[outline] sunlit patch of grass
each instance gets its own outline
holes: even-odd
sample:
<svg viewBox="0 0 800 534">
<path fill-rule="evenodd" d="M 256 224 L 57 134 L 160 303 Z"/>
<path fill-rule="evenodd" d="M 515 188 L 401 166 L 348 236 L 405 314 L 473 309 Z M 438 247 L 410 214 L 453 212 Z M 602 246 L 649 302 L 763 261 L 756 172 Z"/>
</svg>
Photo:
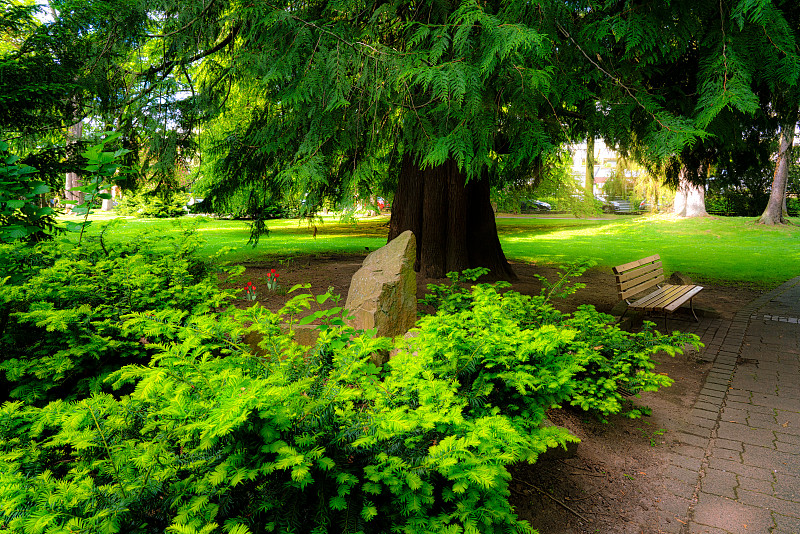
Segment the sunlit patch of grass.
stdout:
<svg viewBox="0 0 800 534">
<path fill-rule="evenodd" d="M 739 283 L 764 287 L 771 287 L 800 274 L 800 227 L 793 225 L 774 227 L 757 226 L 751 218 L 715 218 L 681 219 L 670 216 L 651 216 L 619 219 L 591 227 L 571 228 L 507 235 L 500 238 L 507 256 L 515 260 L 542 263 L 561 263 L 580 257 L 590 257 L 607 268 L 654 254 L 660 254 L 667 271 L 679 270 L 694 277 L 699 281 Z"/>
<path fill-rule="evenodd" d="M 303 254 L 363 254 L 369 250 L 374 250 L 386 244 L 388 217 L 382 216 L 343 222 L 338 217 L 326 217 L 314 219 L 310 225 L 308 220 L 289 219 L 268 221 L 269 234 L 260 238 L 256 246 L 248 244 L 250 237 L 250 223 L 245 220 L 214 219 L 209 217 L 186 217 L 178 219 L 147 219 L 119 218 L 114 227 L 105 237 L 109 242 L 123 242 L 137 239 L 140 235 L 152 236 L 178 232 L 192 226 L 205 242 L 199 252 L 210 257 L 226 249 L 219 259 L 236 262 L 255 261 L 274 256 L 287 256 Z M 88 230 L 88 236 L 96 236 L 114 218 L 104 213 L 91 215 L 93 223 Z"/>
</svg>

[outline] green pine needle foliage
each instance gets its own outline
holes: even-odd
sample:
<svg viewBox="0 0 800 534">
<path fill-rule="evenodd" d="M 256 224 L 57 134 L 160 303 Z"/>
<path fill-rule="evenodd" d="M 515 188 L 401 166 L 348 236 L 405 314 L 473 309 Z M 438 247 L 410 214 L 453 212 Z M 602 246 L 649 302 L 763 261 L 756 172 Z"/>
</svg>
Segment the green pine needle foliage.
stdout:
<svg viewBox="0 0 800 534">
<path fill-rule="evenodd" d="M 618 413 L 633 419 L 649 412 L 648 408 L 632 405 L 625 397 L 644 391 L 654 391 L 673 384 L 668 376 L 655 372 L 656 363 L 650 357 L 661 350 L 672 356 L 679 353 L 689 344 L 697 348 L 701 345 L 696 335 L 676 331 L 665 336 L 654 329 L 654 324 L 647 322 L 640 333 L 622 331 L 611 316 L 598 312 L 591 306 L 580 306 L 574 314 L 563 314 L 553 307 L 551 300 L 573 294 L 585 285 L 571 281 L 594 264 L 584 260 L 563 267 L 563 271 L 553 283 L 541 276 L 543 287 L 540 296 L 530 297 L 509 290 L 502 294 L 500 321 L 482 325 L 489 332 L 505 321 L 510 320 L 527 332 L 530 328 L 540 333 L 552 327 L 553 332 L 546 336 L 546 343 L 561 343 L 547 346 L 562 358 L 567 358 L 579 368 L 568 377 L 570 385 L 569 404 L 592 413 L 603 420 Z M 429 321 L 457 322 L 471 320 L 461 315 L 469 310 L 487 307 L 486 295 L 496 295 L 498 290 L 508 287 L 506 283 L 480 284 L 469 290 L 464 285 L 487 273 L 487 269 L 473 269 L 460 273 L 449 273 L 450 285 L 429 285 L 429 293 L 420 303 L 437 308 L 436 315 L 423 318 L 419 325 L 427 325 Z M 440 346 L 452 344 L 454 335 L 445 330 L 437 332 Z M 545 367 L 538 368 L 549 384 L 558 382 L 564 377 L 557 374 L 548 375 Z M 531 395 L 526 388 L 514 385 L 526 399 Z M 464 363 L 461 370 L 475 370 L 474 363 Z M 472 344 L 477 354 L 481 349 L 482 344 Z M 507 391 L 502 397 L 508 402 L 509 396 Z M 483 379 L 490 375 L 481 373 Z"/>
<path fill-rule="evenodd" d="M 347 326 L 345 309 L 310 311 L 332 295 L 297 294 L 277 313 L 257 305 L 244 309 L 225 307 L 225 296 L 190 260 L 186 243 L 175 243 L 171 255 L 143 246 L 142 250 L 99 249 L 91 259 L 73 252 L 27 269 L 27 281 L 2 286 L 3 349 L 25 341 L 30 358 L 17 351 L 14 358 L 24 371 L 15 376 L 7 359 L 2 370 L 14 396 L 0 407 L 0 531 L 27 533 L 258 533 L 275 532 L 352 533 L 534 533 L 530 526 L 517 518 L 509 502 L 510 464 L 535 461 L 541 452 L 577 439 L 562 429 L 541 425 L 547 409 L 569 402 L 603 414 L 619 413 L 614 388 L 653 389 L 668 381 L 653 372 L 648 356 L 656 349 L 679 350 L 678 337 L 624 334 L 590 307 L 571 316 L 562 315 L 543 297 L 522 296 L 499 284 L 441 290 L 440 311 L 422 318 L 409 339 L 388 340 Z M 295 343 L 295 328 L 321 319 L 318 339 L 311 348 Z M 393 358 L 380 370 L 371 362 L 373 353 L 392 350 Z M 566 284 L 553 283 L 551 294 L 570 292 Z M 27 339 L 19 332 L 29 329 L 36 333 Z M 481 274 L 453 275 L 454 281 Z"/>
<path fill-rule="evenodd" d="M 147 363 L 152 353 L 140 337 L 123 331 L 121 318 L 127 313 L 168 308 L 200 313 L 222 304 L 230 296 L 219 290 L 208 267 L 194 254 L 196 239 L 191 228 L 176 237 L 158 239 L 160 249 L 153 249 L 147 237 L 143 236 L 129 243 L 110 246 L 102 240 L 76 248 L 67 242 L 41 243 L 32 250 L 19 245 L 0 245 L 0 257 L 4 260 L 0 273 L 0 400 L 18 399 L 31 403 L 42 403 L 54 398 L 75 399 L 97 390 L 104 376 L 126 364 L 136 362 Z"/>
</svg>

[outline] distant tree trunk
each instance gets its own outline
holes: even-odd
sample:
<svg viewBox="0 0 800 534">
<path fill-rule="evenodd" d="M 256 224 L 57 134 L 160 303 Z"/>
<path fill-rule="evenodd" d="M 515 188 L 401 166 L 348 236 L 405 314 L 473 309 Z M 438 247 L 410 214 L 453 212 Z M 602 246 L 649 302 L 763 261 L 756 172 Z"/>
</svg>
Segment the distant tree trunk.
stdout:
<svg viewBox="0 0 800 534">
<path fill-rule="evenodd" d="M 57 11 L 54 7 L 51 1 L 48 0 L 47 4 L 51 15 L 54 21 L 59 19 L 59 15 Z"/>
<path fill-rule="evenodd" d="M 64 202 L 67 212 L 74 206 L 83 202 L 83 192 L 72 191 L 73 188 L 81 186 L 80 177 L 78 173 L 72 172 L 67 172 L 65 178 L 65 183 L 63 200 L 69 202 Z M 74 145 L 82 138 L 83 126 L 82 120 L 79 120 L 68 129 L 67 141 L 69 145 Z M 55 8 L 52 2 L 48 0 L 47 5 L 50 11 L 52 18 L 57 22 L 60 18 L 60 14 Z M 71 100 L 71 106 L 74 110 L 78 110 L 78 100 Z M 79 117 L 76 112 L 74 116 Z"/>
<path fill-rule="evenodd" d="M 72 207 L 83 202 L 83 192 L 71 191 L 72 188 L 81 186 L 79 175 L 73 172 L 68 173 L 66 173 L 64 197 L 66 201 L 71 201 L 75 203 L 66 204 L 68 208 Z M 83 129 L 82 120 L 69 127 L 69 144 L 76 144 L 81 138 Z"/>
<path fill-rule="evenodd" d="M 758 222 L 766 225 L 786 224 L 788 215 L 786 207 L 786 195 L 790 162 L 794 136 L 795 124 L 787 125 L 781 129 L 780 144 L 771 187 L 770 197 L 767 205 Z M 794 118 L 796 122 L 797 114 L 795 113 Z"/>
<path fill-rule="evenodd" d="M 652 181 L 652 198 L 649 212 L 650 211 L 654 213 L 658 212 L 659 210 L 660 197 L 659 192 L 659 183 L 657 179 L 653 178 Z"/>
<path fill-rule="evenodd" d="M 113 198 L 109 198 L 111 199 L 103 199 L 102 202 L 102 211 L 112 211 L 113 207 Z M 102 193 L 110 194 L 112 192 L 109 190 L 103 190 Z"/>
<path fill-rule="evenodd" d="M 446 273 L 477 267 L 490 268 L 490 277 L 497 279 L 513 279 L 515 276 L 501 248 L 489 195 L 489 184 L 486 178 L 472 180 L 465 186 L 466 178 L 452 159 L 435 168 L 421 169 L 411 156 L 404 156 L 398 188 L 392 203 L 389 240 L 410 229 L 417 238 L 417 269 L 423 277 L 442 278 Z"/>
<path fill-rule="evenodd" d="M 595 163 L 594 152 L 595 141 L 593 135 L 590 134 L 587 138 L 587 146 L 586 169 L 584 189 L 585 189 L 586 200 L 592 200 L 594 197 L 594 167 Z"/>
<path fill-rule="evenodd" d="M 675 214 L 681 217 L 701 217 L 708 216 L 705 206 L 705 189 L 703 185 L 696 185 L 691 183 L 687 177 L 687 169 L 682 166 L 679 176 L 679 185 L 675 197 L 673 210 Z"/>
</svg>

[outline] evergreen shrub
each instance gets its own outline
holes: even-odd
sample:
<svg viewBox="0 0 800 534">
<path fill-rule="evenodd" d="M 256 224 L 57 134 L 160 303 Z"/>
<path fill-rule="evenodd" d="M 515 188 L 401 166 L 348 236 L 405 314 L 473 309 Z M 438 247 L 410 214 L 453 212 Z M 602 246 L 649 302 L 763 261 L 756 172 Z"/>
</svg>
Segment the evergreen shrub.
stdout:
<svg viewBox="0 0 800 534">
<path fill-rule="evenodd" d="M 157 247 L 144 236 L 123 245 L 107 246 L 103 240 L 77 247 L 67 242 L 40 243 L 35 247 L 16 245 L 1 245 L 0 290 L 0 400 L 17 399 L 39 404 L 56 399 L 78 399 L 97 389 L 107 373 L 133 362 L 148 363 L 150 352 L 140 338 L 122 330 L 122 316 L 135 311 L 169 309 L 200 313 L 222 304 L 230 296 L 220 290 L 205 263 L 195 255 L 196 239 L 191 229 L 175 237 L 156 238 Z"/>
<path fill-rule="evenodd" d="M 604 317 L 587 307 L 573 317 L 561 314 L 547 300 L 575 289 L 559 282 L 547 285 L 547 296 L 527 297 L 511 291 L 503 284 L 440 288 L 436 313 L 421 318 L 413 336 L 392 341 L 347 327 L 341 308 L 307 314 L 312 305 L 332 296 L 297 295 L 275 314 L 257 304 L 247 309 L 225 308 L 225 295 L 190 262 L 190 247 L 177 242 L 171 253 L 104 247 L 73 255 L 43 267 L 22 284 L 1 286 L 8 323 L 3 332 L 3 348 L 26 342 L 32 355 L 14 354 L 24 372 L 14 375 L 11 364 L 2 368 L 15 396 L 0 407 L 0 531 L 31 533 L 251 533 L 274 532 L 449 533 L 534 532 L 509 506 L 509 464 L 535 461 L 542 451 L 577 440 L 562 429 L 540 426 L 547 409 L 568 402 L 583 402 L 600 413 L 615 413 L 608 384 L 643 384 L 641 347 L 669 346 L 677 338 L 625 336 L 603 322 Z M 316 345 L 305 348 L 294 342 L 294 325 L 324 319 Z M 380 370 L 371 363 L 372 353 L 394 349 L 394 357 Z M 481 274 L 452 275 L 454 282 Z M 17 330 L 35 328 L 27 338 Z M 576 376 L 590 384 L 582 390 Z"/>
<path fill-rule="evenodd" d="M 186 193 L 178 192 L 170 192 L 165 196 L 160 195 L 150 191 L 140 191 L 134 194 L 129 194 L 121 198 L 117 204 L 115 210 L 118 215 L 131 216 L 146 218 L 164 218 L 179 217 L 185 215 L 188 211 L 184 208 L 187 204 L 189 197 Z"/>
<path fill-rule="evenodd" d="M 676 331 L 666 336 L 653 328 L 654 324 L 646 321 L 641 332 L 626 332 L 613 322 L 613 317 L 599 312 L 589 305 L 580 306 L 574 314 L 563 314 L 552 305 L 552 298 L 565 297 L 583 288 L 584 284 L 570 282 L 571 278 L 579 276 L 594 264 L 584 260 L 565 267 L 554 283 L 538 275 L 543 284 L 540 296 L 528 296 L 507 290 L 502 296 L 502 316 L 515 322 L 523 330 L 553 328 L 561 335 L 571 336 L 559 350 L 559 357 L 568 359 L 579 367 L 579 371 L 570 377 L 571 390 L 569 404 L 591 412 L 603 419 L 611 415 L 620 414 L 634 418 L 650 412 L 647 408 L 633 405 L 625 398 L 643 391 L 654 391 L 672 384 L 670 377 L 654 372 L 655 363 L 650 357 L 661 350 L 671 355 L 679 354 L 687 344 L 700 347 L 697 335 Z M 465 288 L 465 284 L 487 274 L 488 270 L 479 268 L 457 273 L 449 273 L 450 285 L 428 285 L 429 294 L 421 300 L 421 304 L 438 309 L 437 316 L 454 317 L 456 321 L 465 319 L 458 317 L 465 310 L 482 306 L 485 292 L 509 287 L 508 283 L 479 284 L 472 290 Z"/>
<path fill-rule="evenodd" d="M 744 191 L 729 191 L 706 195 L 705 200 L 705 205 L 706 209 L 710 214 L 730 216 L 745 216 L 756 217 L 762 214 L 766 208 L 769 198 L 766 193 L 755 195 L 746 190 Z M 787 210 L 790 216 L 797 216 L 800 211 L 800 199 L 791 197 L 786 199 Z"/>
<path fill-rule="evenodd" d="M 769 193 L 766 191 L 752 191 L 745 188 L 740 190 L 735 189 L 731 189 L 719 191 L 709 191 L 705 198 L 705 207 L 708 212 L 716 215 L 756 217 L 761 215 L 766 208 L 769 198 Z M 790 210 L 793 207 L 787 198 L 787 204 Z"/>
<path fill-rule="evenodd" d="M 298 346 L 280 324 L 293 321 L 310 297 L 298 296 L 277 314 L 259 307 L 193 314 L 172 309 L 127 314 L 122 331 L 134 339 L 146 339 L 151 362 L 123 367 L 105 379 L 117 392 L 97 392 L 74 402 L 56 401 L 38 409 L 19 401 L 6 403 L 0 415 L 0 522 L 12 531 L 31 532 L 407 532 L 532 532 L 527 524 L 517 519 L 508 501 L 509 463 L 534 460 L 541 451 L 573 439 L 561 428 L 537 428 L 546 407 L 566 398 L 575 364 L 557 358 L 559 348 L 572 334 L 548 329 L 523 333 L 502 316 L 502 295 L 487 290 L 475 312 L 465 311 L 463 323 L 442 325 L 459 342 L 442 347 L 430 324 L 423 324 L 412 353 L 402 348 L 381 373 L 369 360 L 372 353 L 390 348 L 391 341 L 356 332 L 336 319 L 323 330 L 311 350 Z M 253 331 L 262 334 L 257 348 L 243 341 Z M 477 353 L 467 346 L 478 339 L 487 340 Z M 469 382 L 461 372 L 462 363 L 471 375 Z"/>
<path fill-rule="evenodd" d="M 497 212 L 502 213 L 508 213 L 517 214 L 521 213 L 522 202 L 531 197 L 535 194 L 533 188 L 514 188 L 494 187 L 491 192 L 491 201 L 495 204 Z"/>
<path fill-rule="evenodd" d="M 763 210 L 767 203 L 755 204 L 751 195 L 746 191 L 741 192 L 737 191 L 727 191 L 716 194 L 712 194 L 706 195 L 705 202 L 706 210 L 711 214 L 731 216 L 755 216 Z"/>
<path fill-rule="evenodd" d="M 800 215 L 800 198 L 787 198 L 786 201 L 787 206 L 787 210 L 790 216 L 796 217 Z"/>
</svg>

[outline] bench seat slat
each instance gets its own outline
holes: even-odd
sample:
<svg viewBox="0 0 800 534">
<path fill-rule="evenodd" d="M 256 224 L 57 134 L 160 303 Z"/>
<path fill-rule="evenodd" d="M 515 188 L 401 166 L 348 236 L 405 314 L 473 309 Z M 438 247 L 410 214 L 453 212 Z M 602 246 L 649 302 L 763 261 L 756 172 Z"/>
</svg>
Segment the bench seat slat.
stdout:
<svg viewBox="0 0 800 534">
<path fill-rule="evenodd" d="M 676 300 L 681 298 L 683 294 L 689 291 L 694 286 L 686 286 L 666 285 L 658 290 L 634 302 L 630 306 L 633 308 L 652 310 L 664 308 L 668 305 Z"/>
<path fill-rule="evenodd" d="M 669 305 L 665 306 L 665 309 L 670 312 L 673 312 L 679 307 L 692 298 L 703 289 L 703 286 L 688 286 L 692 288 L 683 294 L 680 299 L 675 301 Z"/>
<path fill-rule="evenodd" d="M 629 305 L 631 308 L 650 309 L 655 306 L 668 295 L 669 287 L 663 287 L 636 300 Z"/>
</svg>

